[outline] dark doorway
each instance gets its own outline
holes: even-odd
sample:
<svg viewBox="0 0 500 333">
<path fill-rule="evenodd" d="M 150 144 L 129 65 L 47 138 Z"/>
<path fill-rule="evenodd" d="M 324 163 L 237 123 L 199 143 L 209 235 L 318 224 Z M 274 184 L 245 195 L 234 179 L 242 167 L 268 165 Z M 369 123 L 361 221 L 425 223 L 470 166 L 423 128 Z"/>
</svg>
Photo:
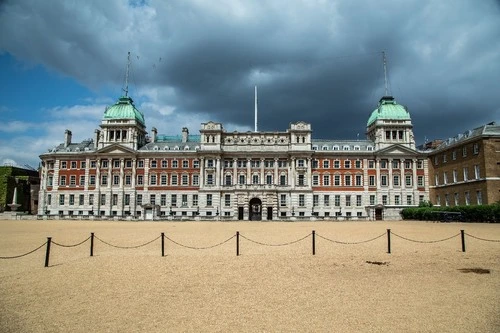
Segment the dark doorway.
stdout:
<svg viewBox="0 0 500 333">
<path fill-rule="evenodd" d="M 273 214 L 273 207 L 267 207 L 267 220 L 272 220 Z"/>
<path fill-rule="evenodd" d="M 238 207 L 238 220 L 243 220 L 244 216 L 244 207 Z"/>
<path fill-rule="evenodd" d="M 383 220 L 383 209 L 381 208 L 376 208 L 375 211 L 375 220 Z"/>
<path fill-rule="evenodd" d="M 254 198 L 250 200 L 249 215 L 249 220 L 261 220 L 262 218 L 262 204 L 261 200 L 257 198 Z"/>
</svg>

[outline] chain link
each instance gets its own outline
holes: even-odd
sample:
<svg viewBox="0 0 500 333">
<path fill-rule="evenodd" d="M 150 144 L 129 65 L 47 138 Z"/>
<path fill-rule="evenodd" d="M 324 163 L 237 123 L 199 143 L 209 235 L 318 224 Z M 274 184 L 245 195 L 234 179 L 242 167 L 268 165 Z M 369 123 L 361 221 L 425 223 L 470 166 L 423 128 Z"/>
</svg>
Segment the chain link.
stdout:
<svg viewBox="0 0 500 333">
<path fill-rule="evenodd" d="M 500 240 L 485 239 L 483 238 L 477 237 L 467 233 L 464 233 L 468 236 L 475 239 L 483 241 L 494 242 L 500 242 Z"/>
<path fill-rule="evenodd" d="M 156 238 L 146 243 L 135 246 L 119 246 L 111 244 L 101 239 L 96 236 L 94 236 L 96 239 L 107 245 L 115 248 L 124 249 L 133 249 L 143 247 L 154 242 L 154 241 L 158 240 L 161 236 L 159 236 Z"/>
<path fill-rule="evenodd" d="M 31 251 L 21 255 L 6 257 L 0 257 L 0 259 L 13 259 L 23 257 L 35 252 L 47 244 L 47 242 L 44 243 L 35 249 Z"/>
<path fill-rule="evenodd" d="M 318 236 L 318 237 L 331 242 L 334 243 L 348 245 L 355 245 L 359 244 L 366 243 L 373 241 L 386 235 L 386 233 L 384 233 L 378 236 L 371 239 L 366 240 L 357 242 L 350 242 L 336 241 L 322 236 L 317 233 L 316 232 L 316 236 Z"/>
<path fill-rule="evenodd" d="M 76 247 L 83 244 L 89 240 L 90 238 L 89 236 L 88 238 L 81 242 L 73 245 L 66 245 L 58 243 L 54 241 L 50 242 L 53 244 L 61 247 L 71 248 L 72 247 Z"/>
<path fill-rule="evenodd" d="M 391 234 L 402 239 L 412 242 L 419 243 L 425 243 L 429 244 L 432 243 L 436 243 L 446 241 L 459 236 L 461 234 L 459 233 L 457 234 L 447 238 L 438 240 L 427 241 L 415 240 L 401 236 L 392 232 L 391 233 Z"/>
<path fill-rule="evenodd" d="M 265 246 L 274 246 L 272 247 L 285 246 L 290 245 L 301 241 L 311 236 L 311 234 L 306 235 L 306 236 L 294 241 L 288 242 L 287 243 L 273 244 L 259 242 L 248 238 L 243 235 L 240 234 L 240 238 L 241 237 L 253 243 Z"/>
<path fill-rule="evenodd" d="M 234 235 L 232 236 L 226 240 L 214 245 L 205 247 L 198 247 L 188 246 L 175 241 L 167 236 L 164 237 L 169 240 L 175 244 L 182 247 L 197 250 L 202 250 L 209 249 L 222 245 L 226 243 L 232 239 L 236 237 L 236 235 Z"/>
</svg>

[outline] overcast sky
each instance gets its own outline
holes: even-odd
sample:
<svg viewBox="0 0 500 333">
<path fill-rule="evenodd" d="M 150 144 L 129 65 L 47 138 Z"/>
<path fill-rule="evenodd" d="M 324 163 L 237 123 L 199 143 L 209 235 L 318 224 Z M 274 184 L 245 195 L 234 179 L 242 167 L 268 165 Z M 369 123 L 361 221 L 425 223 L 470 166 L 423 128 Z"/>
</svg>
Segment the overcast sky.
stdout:
<svg viewBox="0 0 500 333">
<path fill-rule="evenodd" d="M 129 93 L 145 116 L 148 133 L 153 125 L 162 134 L 179 134 L 184 125 L 197 135 L 201 122 L 220 121 L 227 131 L 246 131 L 254 128 L 254 85 L 259 87 L 259 130 L 286 130 L 290 122 L 305 121 L 312 124 L 314 139 L 353 139 L 365 137 L 366 121 L 384 93 L 384 77 L 382 50 L 386 52 L 390 93 L 411 112 L 417 143 L 436 138 L 446 138 L 492 121 L 500 121 L 500 0 L 415 0 L 395 1 L 352 0 L 284 1 L 190 0 L 138 1 L 2 0 L 0 6 L 0 164 L 9 163 L 38 166 L 40 154 L 63 141 L 65 128 L 72 130 L 74 142 L 91 138 L 101 119 L 106 106 L 114 103 L 123 92 L 127 53 L 131 51 L 131 71 Z"/>
</svg>

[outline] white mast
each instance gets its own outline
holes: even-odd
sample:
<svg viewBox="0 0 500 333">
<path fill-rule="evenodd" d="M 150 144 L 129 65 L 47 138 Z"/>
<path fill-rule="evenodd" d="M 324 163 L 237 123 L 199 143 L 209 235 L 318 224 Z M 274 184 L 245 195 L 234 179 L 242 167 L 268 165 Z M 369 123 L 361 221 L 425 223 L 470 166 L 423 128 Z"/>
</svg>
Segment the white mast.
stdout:
<svg viewBox="0 0 500 333">
<path fill-rule="evenodd" d="M 384 74 L 385 91 L 385 95 L 383 96 L 388 96 L 388 89 L 387 72 L 387 68 L 385 52 L 386 51 L 382 51 L 383 58 Z"/>
<path fill-rule="evenodd" d="M 128 81 L 130 65 L 130 51 L 128 52 L 127 63 L 126 71 L 125 84 L 125 90 L 124 88 L 125 93 L 125 97 L 128 97 Z"/>
<path fill-rule="evenodd" d="M 257 132 L 258 128 L 257 123 L 258 125 L 258 112 L 257 95 L 257 86 L 255 86 L 255 93 L 254 91 L 255 97 L 255 111 L 254 109 L 255 117 L 255 125 L 254 132 Z"/>
</svg>

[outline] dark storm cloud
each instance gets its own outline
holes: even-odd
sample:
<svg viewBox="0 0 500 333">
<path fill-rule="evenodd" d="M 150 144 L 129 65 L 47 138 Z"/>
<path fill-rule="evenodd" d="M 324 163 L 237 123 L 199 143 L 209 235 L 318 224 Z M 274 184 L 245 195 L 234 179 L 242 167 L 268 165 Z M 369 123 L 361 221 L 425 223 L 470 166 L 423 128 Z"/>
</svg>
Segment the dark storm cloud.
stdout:
<svg viewBox="0 0 500 333">
<path fill-rule="evenodd" d="M 120 85 L 127 51 L 133 54 L 134 81 L 139 86 L 158 91 L 158 102 L 174 106 L 176 112 L 188 114 L 207 113 L 214 120 L 253 127 L 253 85 L 259 86 L 259 129 L 264 130 L 285 130 L 291 121 L 304 120 L 312 123 L 315 138 L 350 138 L 363 137 L 367 119 L 384 92 L 381 50 L 387 51 L 390 88 L 399 103 L 407 105 L 411 113 L 418 142 L 425 138 L 447 137 L 475 126 L 500 118 L 498 79 L 500 75 L 500 9 L 497 1 L 346 1 L 223 1 L 212 3 L 204 1 L 154 1 L 134 2 L 132 7 L 122 1 L 71 2 L 7 2 L 0 13 L 0 28 L 5 32 L 0 42 L 0 49 L 32 63 L 39 63 L 78 80 L 95 89 L 104 84 Z"/>
</svg>

